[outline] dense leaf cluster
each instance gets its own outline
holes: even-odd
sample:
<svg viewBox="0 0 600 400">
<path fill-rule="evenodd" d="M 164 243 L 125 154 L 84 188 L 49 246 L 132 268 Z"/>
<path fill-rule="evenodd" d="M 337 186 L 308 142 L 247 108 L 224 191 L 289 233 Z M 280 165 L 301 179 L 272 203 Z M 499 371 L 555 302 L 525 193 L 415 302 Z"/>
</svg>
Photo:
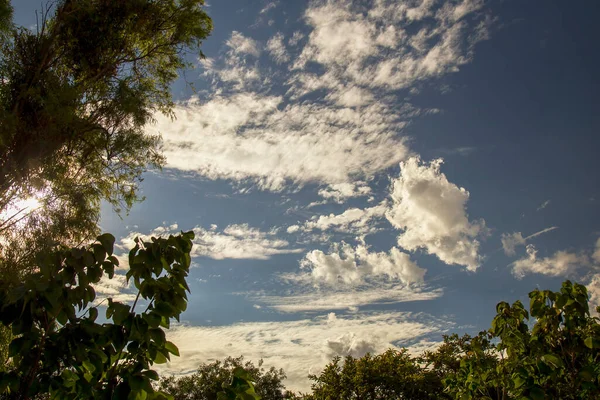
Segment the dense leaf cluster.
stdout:
<svg viewBox="0 0 600 400">
<path fill-rule="evenodd" d="M 127 274 L 139 292 L 133 305 L 107 299 L 105 318 L 100 317 L 94 287 L 105 274 L 110 280 L 118 267 L 118 260 L 113 254 L 114 237 L 108 234 L 98 237 L 98 241 L 89 247 L 65 249 L 46 254 L 38 260 L 39 272 L 29 275 L 22 285 L 0 292 L 0 320 L 4 326 L 10 326 L 15 337 L 8 350 L 13 363 L 12 368 L 0 373 L 0 393 L 5 393 L 15 398 L 29 398 L 41 393 L 47 393 L 54 399 L 125 399 L 168 398 L 155 390 L 150 382 L 158 380 L 158 375 L 150 366 L 166 362 L 171 354 L 179 355 L 177 347 L 166 339 L 164 329 L 169 328 L 171 318 L 177 319 L 186 308 L 188 287 L 186 281 L 190 265 L 193 231 L 166 238 L 153 238 L 149 241 L 136 240 L 136 244 L 129 254 L 130 269 Z M 135 312 L 136 304 L 146 308 L 141 312 Z"/>
</svg>

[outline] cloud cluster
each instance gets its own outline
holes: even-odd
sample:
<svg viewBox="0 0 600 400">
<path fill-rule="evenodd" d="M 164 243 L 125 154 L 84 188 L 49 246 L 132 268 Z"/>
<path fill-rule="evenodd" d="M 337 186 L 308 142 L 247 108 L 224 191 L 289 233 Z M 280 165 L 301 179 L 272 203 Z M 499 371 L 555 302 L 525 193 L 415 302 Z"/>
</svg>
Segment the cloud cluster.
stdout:
<svg viewBox="0 0 600 400">
<path fill-rule="evenodd" d="M 308 253 L 301 262 L 301 266 L 305 269 L 316 284 L 325 284 L 335 286 L 340 284 L 353 285 L 359 285 L 365 283 L 365 278 L 374 279 L 382 277 L 391 280 L 400 282 L 405 285 L 413 283 L 422 283 L 426 271 L 412 262 L 409 255 L 394 247 L 388 252 L 371 252 L 363 243 L 355 247 L 343 242 L 339 244 L 334 244 L 330 252 L 326 253 L 320 250 L 314 250 Z"/>
<path fill-rule="evenodd" d="M 228 49 L 221 58 L 202 61 L 213 92 L 202 103 L 196 99 L 179 104 L 175 110 L 176 121 L 157 115 L 157 124 L 147 129 L 162 133 L 167 167 L 196 174 L 211 179 L 227 179 L 236 183 L 253 184 L 264 190 L 278 191 L 311 183 L 322 185 L 321 196 L 341 203 L 350 197 L 364 196 L 370 192 L 366 180 L 398 164 L 409 153 L 401 130 L 414 118 L 434 110 L 416 109 L 399 91 L 454 71 L 471 59 L 474 45 L 487 36 L 486 18 L 480 11 L 483 2 L 471 0 L 447 4 L 440 8 L 435 2 L 424 2 L 415 8 L 402 2 L 377 0 L 370 8 L 345 0 L 311 1 L 304 14 L 306 33 L 298 31 L 288 38 L 278 32 L 264 44 L 235 31 L 226 42 Z M 262 49 L 280 66 L 276 69 L 265 61 Z M 265 8 L 266 12 L 275 6 L 270 4 Z"/>
<path fill-rule="evenodd" d="M 424 249 L 429 253 L 435 255 L 444 263 L 462 265 L 472 271 L 476 270 L 481 260 L 478 237 L 487 233 L 484 220 L 470 221 L 466 212 L 466 204 L 469 198 L 469 192 L 450 182 L 440 170 L 442 160 L 435 160 L 429 163 L 422 163 L 419 157 L 412 157 L 401 164 L 400 176 L 393 181 L 392 196 L 393 204 L 386 216 L 393 226 L 403 231 L 398 238 L 399 246 L 410 251 Z"/>
<path fill-rule="evenodd" d="M 573 253 L 565 251 L 558 251 L 551 256 L 541 258 L 537 256 L 537 252 L 536 247 L 530 244 L 526 246 L 526 256 L 512 263 L 512 273 L 519 279 L 528 274 L 539 274 L 556 277 L 561 276 L 568 276 L 573 275 L 578 268 L 589 265 L 589 259 L 586 255 L 582 254 Z"/>
<path fill-rule="evenodd" d="M 179 349 L 182 356 L 161 367 L 163 373 L 184 373 L 194 371 L 200 363 L 221 359 L 230 356 L 244 355 L 248 359 L 256 361 L 263 358 L 265 366 L 283 368 L 288 376 L 286 386 L 294 390 L 309 390 L 308 373 L 319 373 L 322 367 L 335 355 L 350 355 L 359 356 L 368 351 L 378 352 L 417 340 L 431 334 L 441 331 L 446 322 L 436 320 L 426 315 L 394 312 L 388 313 L 357 314 L 350 316 L 339 316 L 331 314 L 293 321 L 240 323 L 228 326 L 199 327 L 185 326 L 175 326 L 167 332 L 168 340 L 173 341 Z"/>
<path fill-rule="evenodd" d="M 322 88 L 333 94 L 340 104 L 349 104 L 341 94 L 349 92 L 357 93 L 372 91 L 394 91 L 413 87 L 423 81 L 457 71 L 459 67 L 472 59 L 474 45 L 488 36 L 489 20 L 480 12 L 484 1 L 468 0 L 459 3 L 447 2 L 442 8 L 434 1 L 424 1 L 415 6 L 408 2 L 385 0 L 375 1 L 372 7 L 367 8 L 362 4 L 345 0 L 313 1 L 305 13 L 306 22 L 312 28 L 308 42 L 293 65 L 293 70 L 304 73 L 296 79 L 301 84 L 294 88 L 300 96 Z M 319 76 L 305 68 L 312 63 L 318 63 L 326 68 L 326 72 Z M 364 103 L 363 96 L 349 94 L 348 96 Z"/>
</svg>

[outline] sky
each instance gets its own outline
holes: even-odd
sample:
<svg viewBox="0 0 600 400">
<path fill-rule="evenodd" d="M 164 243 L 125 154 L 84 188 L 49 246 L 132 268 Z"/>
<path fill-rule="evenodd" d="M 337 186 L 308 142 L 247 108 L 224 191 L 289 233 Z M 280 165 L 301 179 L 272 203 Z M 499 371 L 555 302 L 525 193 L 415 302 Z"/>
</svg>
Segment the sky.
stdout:
<svg viewBox="0 0 600 400">
<path fill-rule="evenodd" d="M 335 356 L 359 356 L 405 346 L 415 353 L 437 346 L 445 333 L 474 334 L 489 327 L 498 301 L 528 301 L 527 293 L 536 288 L 557 290 L 566 278 L 588 285 L 592 304 L 600 304 L 600 157 L 600 105 L 597 44 L 599 3 L 594 1 L 440 0 L 312 0 L 308 1 L 218 0 L 205 5 L 216 29 L 203 45 L 204 59 L 190 57 L 193 66 L 173 86 L 176 120 L 159 115 L 147 132 L 162 134 L 166 168 L 146 173 L 141 189 L 146 199 L 121 218 L 104 205 L 100 227 L 118 237 L 119 254 L 125 254 L 136 236 L 146 237 L 195 230 L 188 309 L 167 336 L 178 345 L 182 355 L 161 368 L 162 373 L 188 374 L 201 363 L 238 355 L 286 370 L 288 389 L 309 390 L 308 373 L 316 373 Z M 135 295 L 121 277 L 98 286 L 98 294 L 128 300 Z M 16 21 L 26 27 L 34 24 L 39 1 L 27 0 L 14 5 Z"/>
</svg>

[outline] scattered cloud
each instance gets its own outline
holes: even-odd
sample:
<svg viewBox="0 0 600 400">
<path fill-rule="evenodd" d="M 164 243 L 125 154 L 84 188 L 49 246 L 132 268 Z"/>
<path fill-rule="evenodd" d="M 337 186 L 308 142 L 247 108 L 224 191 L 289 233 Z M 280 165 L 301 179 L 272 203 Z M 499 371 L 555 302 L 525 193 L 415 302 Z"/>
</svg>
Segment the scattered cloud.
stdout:
<svg viewBox="0 0 600 400">
<path fill-rule="evenodd" d="M 226 41 L 226 45 L 236 54 L 248 54 L 257 57 L 259 56 L 261 51 L 257 41 L 251 38 L 244 36 L 241 32 L 233 31 L 230 38 Z"/>
<path fill-rule="evenodd" d="M 268 3 L 267 3 L 263 9 L 258 13 L 260 14 L 264 14 L 275 8 L 279 5 L 279 1 L 273 1 Z"/>
<path fill-rule="evenodd" d="M 376 206 L 365 208 L 350 208 L 339 214 L 334 214 L 314 216 L 302 225 L 293 225 L 287 228 L 288 233 L 320 231 L 331 231 L 344 233 L 362 237 L 377 232 L 377 222 L 383 219 L 387 210 L 387 203 L 385 201 Z"/>
<path fill-rule="evenodd" d="M 361 197 L 370 195 L 372 191 L 370 187 L 364 182 L 357 181 L 352 183 L 346 182 L 330 185 L 329 187 L 319 190 L 318 194 L 325 199 L 330 199 L 339 204 L 343 204 L 348 198 Z"/>
<path fill-rule="evenodd" d="M 189 102 L 175 108 L 176 120 L 157 115 L 157 124 L 150 128 L 162 133 L 165 153 L 170 168 L 196 173 L 210 179 L 228 179 L 239 182 L 251 181 L 263 190 L 282 191 L 290 184 L 301 186 L 308 183 L 319 183 L 331 185 L 354 181 L 356 177 L 369 177 L 396 164 L 408 154 L 404 139 L 395 137 L 394 127 L 399 125 L 398 116 L 381 103 L 358 109 L 333 110 L 324 105 L 306 103 L 285 105 L 281 97 L 241 93 L 230 96 L 216 96 L 205 103 Z"/>
<path fill-rule="evenodd" d="M 523 237 L 521 232 L 515 232 L 511 234 L 505 233 L 502 234 L 501 240 L 504 252 L 508 256 L 515 256 L 515 250 L 517 246 L 525 246 L 528 240 L 532 239 L 545 233 L 558 229 L 558 227 L 554 226 L 553 227 L 547 228 L 541 231 L 535 233 L 524 238 Z"/>
<path fill-rule="evenodd" d="M 278 32 L 277 34 L 270 39 L 267 43 L 267 49 L 273 58 L 277 63 L 281 63 L 288 62 L 290 58 L 285 46 L 284 41 L 284 37 L 282 33 Z"/>
<path fill-rule="evenodd" d="M 465 206 L 470 196 L 468 191 L 450 182 L 440 170 L 442 160 L 438 159 L 428 163 L 422 163 L 419 157 L 412 157 L 401 164 L 400 177 L 393 180 L 392 195 L 393 204 L 387 215 L 388 220 L 397 228 L 403 230 L 398 239 L 399 246 L 410 251 L 425 249 L 428 253 L 436 255 L 439 259 L 447 264 L 456 264 L 466 266 L 468 270 L 475 271 L 481 260 L 478 237 L 486 235 L 487 231 L 484 220 L 469 221 Z"/>
<path fill-rule="evenodd" d="M 359 313 L 342 317 L 332 313 L 308 319 L 277 322 L 259 322 L 239 323 L 227 326 L 199 327 L 181 325 L 172 327 L 167 333 L 167 338 L 178 346 L 181 356 L 160 367 L 162 374 L 174 373 L 179 374 L 194 371 L 200 363 L 223 359 L 228 356 L 244 355 L 247 359 L 257 361 L 262 358 L 266 367 L 283 368 L 288 376 L 285 385 L 293 390 L 308 390 L 310 386 L 307 377 L 308 373 L 318 373 L 321 369 L 333 356 L 362 355 L 367 351 L 380 352 L 390 348 L 426 341 L 427 336 L 443 331 L 453 324 L 446 321 L 437 320 L 427 315 L 395 312 L 396 313 Z"/>
<path fill-rule="evenodd" d="M 586 255 L 562 251 L 558 251 L 549 257 L 539 258 L 535 246 L 530 244 L 526 246 L 527 255 L 511 264 L 513 275 L 520 279 L 529 274 L 539 274 L 556 277 L 573 275 L 578 268 L 589 265 L 589 259 Z"/>
<path fill-rule="evenodd" d="M 237 184 L 254 184 L 262 190 L 280 191 L 314 182 L 323 197 L 340 203 L 349 198 L 367 195 L 370 189 L 364 182 L 396 165 L 408 156 L 407 139 L 402 134 L 404 127 L 416 118 L 438 110 L 416 109 L 399 89 L 410 89 L 454 71 L 472 59 L 474 44 L 486 38 L 489 22 L 482 10 L 482 2 L 475 1 L 447 4 L 436 11 L 437 4 L 427 1 L 416 7 L 393 1 L 376 1 L 370 9 L 346 0 L 311 1 L 304 14 L 305 32 L 297 31 L 288 39 L 280 32 L 267 41 L 266 49 L 281 66 L 274 71 L 272 63 L 262 64 L 260 43 L 236 30 L 226 42 L 228 49 L 220 58 L 202 61 L 205 74 L 212 86 L 204 102 L 194 98 L 175 107 L 176 121 L 157 114 L 157 123 L 147 129 L 162 134 L 168 168 L 194 173 L 210 179 L 225 179 Z M 277 3 L 266 4 L 264 14 L 272 9 Z M 414 21 L 419 21 L 419 30 L 415 29 Z"/>
<path fill-rule="evenodd" d="M 247 224 L 231 224 L 221 231 L 213 224 L 209 230 L 198 226 L 193 229 L 195 234 L 194 245 L 191 253 L 192 257 L 208 257 L 216 260 L 229 259 L 254 259 L 265 260 L 274 255 L 300 253 L 303 249 L 290 248 L 288 241 L 277 238 L 277 231 L 264 232 L 258 229 L 251 227 Z M 119 241 L 118 248 L 129 249 L 134 246 L 134 238 L 139 237 L 146 240 L 153 236 L 164 236 L 178 233 L 178 224 L 158 227 L 146 235 L 133 231 Z"/>
<path fill-rule="evenodd" d="M 551 200 L 547 200 L 543 202 L 537 209 L 537 211 L 540 211 L 546 208 L 551 202 Z"/>
</svg>

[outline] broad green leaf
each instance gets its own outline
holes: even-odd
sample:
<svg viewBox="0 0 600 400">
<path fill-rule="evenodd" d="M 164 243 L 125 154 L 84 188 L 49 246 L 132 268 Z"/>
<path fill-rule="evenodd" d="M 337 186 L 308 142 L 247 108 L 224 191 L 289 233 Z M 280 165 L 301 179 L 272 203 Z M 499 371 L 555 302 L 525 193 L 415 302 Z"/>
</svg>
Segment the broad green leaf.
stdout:
<svg viewBox="0 0 600 400">
<path fill-rule="evenodd" d="M 164 346 L 166 350 L 167 350 L 172 354 L 177 355 L 175 356 L 180 356 L 179 351 L 176 345 L 169 341 L 167 341 Z"/>
<path fill-rule="evenodd" d="M 99 236 L 97 239 L 102 245 L 104 249 L 109 256 L 112 256 L 114 249 L 115 238 L 112 234 L 108 233 Z"/>
</svg>

